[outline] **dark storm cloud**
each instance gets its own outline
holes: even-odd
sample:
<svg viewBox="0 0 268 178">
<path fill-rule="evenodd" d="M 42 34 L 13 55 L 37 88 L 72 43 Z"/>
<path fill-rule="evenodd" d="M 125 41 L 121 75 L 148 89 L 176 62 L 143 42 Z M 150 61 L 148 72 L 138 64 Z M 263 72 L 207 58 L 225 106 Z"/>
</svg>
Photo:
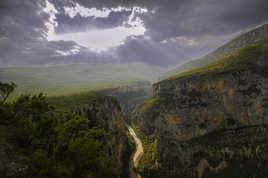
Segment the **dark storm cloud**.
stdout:
<svg viewBox="0 0 268 178">
<path fill-rule="evenodd" d="M 130 38 L 126 41 L 124 45 L 120 46 L 117 50 L 118 58 L 123 60 L 120 62 L 137 62 L 137 61 L 155 65 L 167 67 L 171 65 L 177 64 L 182 62 L 190 58 L 191 57 L 195 57 L 200 55 L 200 52 L 194 52 L 197 46 L 186 46 L 182 44 L 176 42 L 166 43 L 160 43 L 141 37 L 139 38 Z M 202 48 L 198 47 L 199 51 L 201 50 L 202 52 Z M 207 46 L 203 46 L 204 49 Z"/>
<path fill-rule="evenodd" d="M 1 36 L 5 36 L 14 41 L 23 42 L 27 40 L 35 40 L 41 38 L 46 28 L 43 22 L 48 19 L 49 15 L 41 12 L 41 11 L 45 5 L 44 1 L 28 0 L 21 1 L 15 0 L 10 0 L 6 1 L 0 1 L 0 19 L 1 25 L 0 29 Z"/>
<path fill-rule="evenodd" d="M 259 0 L 255 1 L 249 0 L 222 1 L 212 0 L 201 1 L 195 0 L 189 0 L 187 1 L 173 1 L 173 3 L 163 3 L 159 5 L 159 9 L 151 16 L 146 16 L 144 21 L 148 30 L 148 34 L 157 40 L 161 40 L 177 36 L 184 36 L 199 37 L 205 35 L 217 35 L 230 34 L 246 28 L 248 28 L 264 22 L 268 19 L 268 0 Z"/>
<path fill-rule="evenodd" d="M 73 47 L 78 45 L 75 42 L 67 41 L 48 42 L 46 39 L 46 34 L 49 30 L 45 24 L 49 21 L 50 16 L 46 13 L 43 10 L 46 5 L 46 1 L 42 0 L 9 0 L 7 1 L 0 1 L 0 66 L 15 65 L 28 65 L 51 64 L 59 64 L 87 62 L 92 63 L 119 61 L 108 52 L 102 54 L 96 53 L 82 47 L 78 54 L 65 55 L 61 55 L 61 53 L 68 53 Z M 115 12 L 111 12 L 108 18 L 83 18 L 79 15 L 72 19 L 64 13 L 64 6 L 73 5 L 70 1 L 66 1 L 50 0 L 59 12 L 56 16 L 57 18 L 58 27 L 55 28 L 56 32 L 61 33 L 84 31 L 93 28 L 112 28 L 121 25 L 125 21 L 126 21 L 131 12 L 129 11 Z"/>
<path fill-rule="evenodd" d="M 258 0 L 254 1 L 250 0 L 228 0 L 224 1 L 214 0 L 172 0 L 168 1 L 158 0 L 131 0 L 127 1 L 117 0 L 73 0 L 73 2 L 77 2 L 87 7 L 100 7 L 98 8 L 108 7 L 127 6 L 125 7 L 139 6 L 148 8 L 152 13 L 142 15 L 148 31 L 148 35 L 152 36 L 155 40 L 162 40 L 168 38 L 179 36 L 199 36 L 207 34 L 214 35 L 220 35 L 233 33 L 242 29 L 254 26 L 264 22 L 268 19 L 268 0 Z"/>
<path fill-rule="evenodd" d="M 249 0 L 238 0 L 234 1 L 230 0 L 226 1 L 210 0 L 204 0 L 200 1 L 196 0 L 174 0 L 170 1 L 154 0 L 135 0 L 125 1 L 117 0 L 113 1 L 107 0 L 90 1 L 86 0 L 77 0 L 75 1 L 87 7 L 97 7 L 101 8 L 106 7 L 127 6 L 125 7 L 139 6 L 148 8 L 149 13 L 141 15 L 147 30 L 146 34 L 151 38 L 151 42 L 149 43 L 142 40 L 129 41 L 118 49 L 120 59 L 128 61 L 136 61 L 138 60 L 152 64 L 163 65 L 170 65 L 183 62 L 189 59 L 195 58 L 208 52 L 234 37 L 241 31 L 243 31 L 268 21 L 268 0 L 259 0 L 255 1 Z M 198 41 L 198 46 L 190 47 L 186 45 L 176 44 L 180 41 L 171 43 L 171 47 L 166 47 L 170 44 L 160 45 L 158 42 L 165 40 L 176 38 L 177 37 L 189 38 Z"/>
<path fill-rule="evenodd" d="M 78 45 L 74 42 L 68 41 L 48 42 L 45 37 L 48 30 L 45 23 L 49 21 L 49 14 L 44 13 L 43 9 L 46 5 L 46 1 L 42 0 L 0 0 L 0 65 L 29 65 L 86 62 L 107 62 L 116 61 L 127 62 L 140 61 L 151 64 L 163 66 L 167 66 L 180 63 L 187 60 L 201 55 L 213 49 L 232 37 L 239 32 L 263 23 L 268 21 L 268 0 L 262 0 L 171 0 L 167 1 L 161 0 L 49 0 L 53 4 L 59 13 L 56 16 L 58 25 L 55 29 L 57 34 L 81 31 L 85 31 L 94 28 L 101 29 L 117 27 L 123 24 L 128 18 L 130 14 L 130 11 L 113 12 L 106 18 L 82 17 L 78 15 L 72 18 L 65 14 L 64 6 L 74 7 L 76 2 L 85 7 L 107 8 L 120 6 L 129 7 L 138 6 L 147 8 L 150 12 L 143 14 L 139 14 L 145 25 L 147 31 L 145 37 L 133 38 L 128 39 L 125 44 L 106 52 L 100 53 L 95 53 L 85 48 L 81 48 L 79 53 L 67 56 L 63 56 L 57 51 L 66 52 L 72 50 L 74 46 Z"/>
<path fill-rule="evenodd" d="M 16 57 L 23 55 L 23 51 L 26 49 L 29 44 L 35 42 L 40 41 L 44 38 L 44 34 L 46 30 L 44 23 L 49 17 L 47 14 L 41 13 L 41 11 L 45 5 L 44 1 L 26 0 L 22 1 L 14 0 L 10 0 L 6 1 L 1 1 L 0 4 L 0 59 L 1 65 L 7 64 L 13 61 L 20 63 L 24 59 L 19 59 Z"/>
<path fill-rule="evenodd" d="M 42 9 L 46 6 L 46 2 L 42 0 L 22 0 L 24 1 L 16 0 L 10 0 L 6 1 L 1 1 L 0 4 L 0 66 L 13 65 L 28 65 L 53 64 L 62 63 L 62 61 L 66 62 L 67 56 L 62 56 L 56 51 L 59 50 L 65 52 L 70 50 L 77 44 L 73 42 L 60 41 L 56 42 L 48 42 L 45 38 L 46 34 L 48 30 L 45 24 L 49 19 L 49 14 L 44 13 Z"/>
</svg>

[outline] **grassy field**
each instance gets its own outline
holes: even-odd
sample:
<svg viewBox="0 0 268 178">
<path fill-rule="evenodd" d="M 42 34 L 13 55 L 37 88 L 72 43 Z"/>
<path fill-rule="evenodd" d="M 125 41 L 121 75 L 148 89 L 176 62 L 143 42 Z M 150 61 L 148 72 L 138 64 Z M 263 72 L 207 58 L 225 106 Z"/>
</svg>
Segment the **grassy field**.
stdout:
<svg viewBox="0 0 268 178">
<path fill-rule="evenodd" d="M 116 87 L 121 85 L 125 85 L 128 83 L 139 81 L 153 81 L 157 79 L 160 74 L 164 71 L 162 68 L 151 66 L 140 63 L 133 63 L 129 64 L 78 64 L 58 66 L 48 67 L 35 67 L 5 68 L 0 68 L 0 81 L 4 82 L 8 82 L 12 81 L 16 83 L 18 87 L 13 95 L 15 97 L 22 93 L 27 94 L 35 94 L 43 92 L 49 96 L 67 95 L 72 93 Z"/>
<path fill-rule="evenodd" d="M 231 54 L 217 61 L 210 63 L 210 64 L 203 67 L 188 71 L 174 76 L 167 79 L 165 80 L 170 80 L 184 77 L 194 75 L 199 75 L 206 74 L 210 75 L 226 72 L 234 70 L 239 70 L 248 69 L 256 66 L 256 63 L 261 56 L 266 56 L 268 53 L 268 41 L 263 41 L 265 42 L 259 42 L 251 44 L 246 47 Z"/>
<path fill-rule="evenodd" d="M 260 41 L 264 40 L 268 40 L 268 24 L 262 26 L 252 30 L 246 33 L 241 35 L 222 46 L 217 49 L 214 51 L 198 59 L 187 62 L 163 74 L 160 78 L 160 80 L 162 80 L 173 76 L 182 73 L 202 67 L 203 67 L 227 55 L 231 54 L 231 53 L 240 49 L 246 46 L 251 43 Z"/>
</svg>

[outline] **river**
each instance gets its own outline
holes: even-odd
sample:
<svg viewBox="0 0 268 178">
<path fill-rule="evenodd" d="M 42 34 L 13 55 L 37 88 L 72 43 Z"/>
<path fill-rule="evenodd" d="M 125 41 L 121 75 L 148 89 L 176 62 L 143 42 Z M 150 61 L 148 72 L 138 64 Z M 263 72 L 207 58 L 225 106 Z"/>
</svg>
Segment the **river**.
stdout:
<svg viewBox="0 0 268 178">
<path fill-rule="evenodd" d="M 138 163 L 143 154 L 143 148 L 141 140 L 138 138 L 135 132 L 131 127 L 127 125 L 128 130 L 131 135 L 134 139 L 136 144 L 136 152 L 131 156 L 131 160 L 129 165 L 130 173 L 130 178 L 141 178 L 141 177 L 138 173 L 134 172 L 136 171 L 133 169 L 138 167 Z"/>
</svg>

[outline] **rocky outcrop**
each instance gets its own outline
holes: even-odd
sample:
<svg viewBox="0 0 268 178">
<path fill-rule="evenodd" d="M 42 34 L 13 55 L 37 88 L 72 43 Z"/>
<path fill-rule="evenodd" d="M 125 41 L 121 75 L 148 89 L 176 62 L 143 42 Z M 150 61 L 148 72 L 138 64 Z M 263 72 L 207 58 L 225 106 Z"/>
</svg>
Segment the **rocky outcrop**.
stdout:
<svg viewBox="0 0 268 178">
<path fill-rule="evenodd" d="M 158 169 L 152 170 L 146 167 L 141 174 L 145 177 L 204 177 L 208 178 L 217 176 L 223 174 L 227 177 L 235 177 L 234 174 L 223 172 L 237 166 L 249 166 L 248 170 L 262 167 L 251 167 L 242 159 L 250 161 L 257 159 L 257 149 L 261 147 L 264 154 L 267 150 L 266 146 L 268 133 L 266 125 L 268 124 L 268 75 L 267 60 L 268 48 L 267 43 L 261 43 L 244 49 L 220 61 L 220 62 L 199 70 L 191 72 L 173 79 L 160 82 L 153 85 L 153 97 L 142 106 L 137 109 L 133 116 L 135 122 L 145 135 L 146 135 L 152 140 L 157 142 L 157 149 L 160 159 Z M 266 162 L 266 155 L 261 155 L 265 157 L 260 159 L 257 165 Z M 256 176 L 256 171 L 249 176 Z M 246 151 L 248 155 L 244 154 Z"/>
</svg>

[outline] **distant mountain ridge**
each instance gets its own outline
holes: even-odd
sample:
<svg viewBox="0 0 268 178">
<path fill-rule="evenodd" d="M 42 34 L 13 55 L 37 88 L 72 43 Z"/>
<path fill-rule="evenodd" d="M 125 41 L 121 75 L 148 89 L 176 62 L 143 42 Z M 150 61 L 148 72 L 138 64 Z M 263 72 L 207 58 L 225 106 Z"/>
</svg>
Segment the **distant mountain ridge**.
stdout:
<svg viewBox="0 0 268 178">
<path fill-rule="evenodd" d="M 264 40 L 268 40 L 268 24 L 265 24 L 241 35 L 222 46 L 218 48 L 214 51 L 196 60 L 193 60 L 182 65 L 178 67 L 163 74 L 159 79 L 162 80 L 181 73 L 204 66 L 231 53 L 244 47 L 250 43 L 256 42 Z"/>
<path fill-rule="evenodd" d="M 84 91 L 118 87 L 119 86 L 134 82 L 141 81 L 146 81 L 155 82 L 159 78 L 159 74 L 164 72 L 163 68 L 145 64 L 143 63 L 130 63 L 128 64 L 83 64 L 61 65 L 46 67 L 26 67 L 0 68 L 0 81 L 7 82 L 13 81 L 19 86 L 13 96 L 18 96 L 21 94 L 25 94 L 30 93 L 37 94 L 41 92 L 44 92 L 49 95 L 68 94 L 75 92 L 79 92 Z"/>
</svg>

